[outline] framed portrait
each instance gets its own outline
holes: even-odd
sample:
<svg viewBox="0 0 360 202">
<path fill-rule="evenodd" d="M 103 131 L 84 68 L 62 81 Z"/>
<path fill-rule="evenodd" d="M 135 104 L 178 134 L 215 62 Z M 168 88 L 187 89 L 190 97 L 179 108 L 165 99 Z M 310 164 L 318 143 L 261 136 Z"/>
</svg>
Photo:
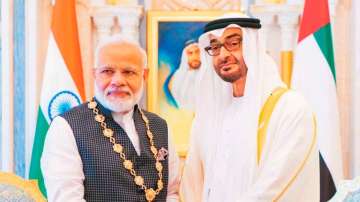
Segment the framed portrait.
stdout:
<svg viewBox="0 0 360 202">
<path fill-rule="evenodd" d="M 147 88 L 147 109 L 158 114 L 167 121 L 172 140 L 177 150 L 178 154 L 182 157 L 186 156 L 194 112 L 181 108 L 171 90 L 171 81 L 174 74 L 179 68 L 184 48 L 189 41 L 197 41 L 202 32 L 206 23 L 224 14 L 224 12 L 212 11 L 188 11 L 180 12 L 158 11 L 149 11 L 147 17 L 147 46 L 149 73 Z"/>
</svg>

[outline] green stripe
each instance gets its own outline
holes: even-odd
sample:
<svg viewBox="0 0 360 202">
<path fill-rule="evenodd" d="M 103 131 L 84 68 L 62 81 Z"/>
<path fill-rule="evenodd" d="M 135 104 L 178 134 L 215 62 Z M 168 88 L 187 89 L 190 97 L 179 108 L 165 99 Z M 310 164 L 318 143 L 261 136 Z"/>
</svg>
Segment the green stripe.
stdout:
<svg viewBox="0 0 360 202">
<path fill-rule="evenodd" d="M 40 166 L 40 160 L 43 150 L 45 137 L 48 129 L 49 128 L 49 124 L 46 119 L 40 107 L 39 106 L 37 124 L 36 129 L 33 147 L 30 167 L 29 178 L 38 180 L 38 184 L 41 191 L 46 198 L 46 191 L 44 183 L 43 177 Z"/>
<path fill-rule="evenodd" d="M 314 33 L 314 36 L 322 52 L 325 57 L 328 64 L 331 70 L 335 82 L 336 84 L 336 73 L 334 61 L 334 54 L 332 41 L 331 26 L 329 22 L 328 24 L 324 26 Z"/>
</svg>

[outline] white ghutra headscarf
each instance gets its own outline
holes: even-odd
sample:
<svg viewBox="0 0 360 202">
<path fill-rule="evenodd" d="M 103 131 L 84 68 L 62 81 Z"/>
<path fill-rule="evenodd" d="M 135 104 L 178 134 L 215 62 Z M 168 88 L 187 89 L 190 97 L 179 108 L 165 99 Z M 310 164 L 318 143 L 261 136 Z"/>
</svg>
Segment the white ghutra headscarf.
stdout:
<svg viewBox="0 0 360 202">
<path fill-rule="evenodd" d="M 204 160 L 204 185 L 203 200 L 208 201 L 232 201 L 247 190 L 255 178 L 258 168 L 256 163 L 257 145 L 257 137 L 258 121 L 260 112 L 264 103 L 273 90 L 279 87 L 285 87 L 279 76 L 276 64 L 270 56 L 265 52 L 264 45 L 260 43 L 258 29 L 243 27 L 237 23 L 232 24 L 230 19 L 222 28 L 211 30 L 201 35 L 199 39 L 199 45 L 202 50 L 210 44 L 209 35 L 221 37 L 225 29 L 232 27 L 237 27 L 242 29 L 243 37 L 243 55 L 245 63 L 248 68 L 245 87 L 244 96 L 240 97 L 233 97 L 232 84 L 224 81 L 216 74 L 211 57 L 203 50 L 202 68 L 205 69 L 200 72 L 197 95 L 195 105 L 195 118 L 193 124 L 191 145 L 195 142 L 202 142 L 200 146 L 202 153 L 200 154 Z M 244 15 L 233 14 L 223 16 L 224 19 L 250 18 Z"/>
</svg>

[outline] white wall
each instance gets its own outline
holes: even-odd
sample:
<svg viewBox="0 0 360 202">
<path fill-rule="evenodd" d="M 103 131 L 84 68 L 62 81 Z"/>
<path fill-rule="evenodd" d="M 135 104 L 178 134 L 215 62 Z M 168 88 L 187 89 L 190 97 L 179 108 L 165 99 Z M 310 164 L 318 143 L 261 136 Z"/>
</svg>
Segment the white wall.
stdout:
<svg viewBox="0 0 360 202">
<path fill-rule="evenodd" d="M 29 173 L 29 168 L 31 159 L 32 149 L 36 126 L 38 108 L 39 104 L 42 80 L 49 33 L 50 33 L 51 13 L 52 9 L 51 4 L 51 0 L 35 0 L 33 1 L 26 1 L 26 39 L 26 77 L 25 75 L 26 83 L 25 95 L 26 93 L 25 126 L 25 176 L 27 177 Z"/>
<path fill-rule="evenodd" d="M 37 36 L 37 30 L 38 26 L 37 19 L 37 1 L 27 1 L 25 8 L 25 15 L 27 16 L 25 25 L 26 35 L 26 48 L 25 52 L 26 58 L 25 65 L 26 63 L 25 76 L 25 80 L 26 84 L 25 89 L 25 97 L 26 101 L 25 114 L 25 152 L 25 176 L 28 176 L 32 150 L 32 145 L 35 132 L 37 108 L 37 93 L 38 89 L 36 83 L 38 79 L 37 74 L 38 70 L 37 65 L 37 47 L 38 41 L 36 40 Z"/>
<path fill-rule="evenodd" d="M 1 76 L 0 80 L 2 89 L 0 97 L 2 105 L 1 120 L 2 125 L 1 130 L 1 158 L 0 156 L 1 164 L 1 171 L 14 172 L 14 158 L 13 151 L 14 149 L 13 144 L 14 140 L 13 133 L 13 31 L 12 33 L 13 28 L 12 24 L 13 20 L 13 1 L 3 0 L 1 3 L 1 45 L 2 49 L 1 56 Z"/>
</svg>

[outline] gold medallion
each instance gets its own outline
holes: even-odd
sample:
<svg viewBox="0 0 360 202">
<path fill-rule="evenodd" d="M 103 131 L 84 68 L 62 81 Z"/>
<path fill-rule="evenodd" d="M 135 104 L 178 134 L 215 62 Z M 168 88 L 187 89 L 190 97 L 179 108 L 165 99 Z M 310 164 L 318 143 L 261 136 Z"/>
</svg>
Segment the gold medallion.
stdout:
<svg viewBox="0 0 360 202">
<path fill-rule="evenodd" d="M 147 136 L 151 139 L 153 139 L 153 135 L 149 130 L 147 133 Z"/>
<path fill-rule="evenodd" d="M 90 101 L 88 104 L 88 108 L 90 109 L 94 109 L 97 105 L 97 103 L 93 101 Z"/>
<path fill-rule="evenodd" d="M 153 154 L 156 155 L 157 154 L 157 150 L 154 146 L 150 146 L 152 147 L 150 148 Z"/>
<path fill-rule="evenodd" d="M 111 129 L 107 128 L 103 130 L 103 134 L 104 136 L 109 138 L 113 136 L 113 131 Z"/>
<path fill-rule="evenodd" d="M 105 118 L 103 115 L 99 114 L 98 113 L 95 117 L 95 119 L 96 121 L 101 123 L 102 122 L 106 119 Z"/>
<path fill-rule="evenodd" d="M 156 162 L 156 168 L 158 172 L 161 172 L 163 168 L 162 164 L 160 162 Z"/>
<path fill-rule="evenodd" d="M 135 182 L 138 186 L 142 186 L 144 183 L 144 179 L 140 176 L 136 176 L 134 180 Z"/>
<path fill-rule="evenodd" d="M 149 190 L 148 188 L 145 192 L 146 200 L 150 202 L 154 200 L 156 195 L 156 193 L 151 187 Z"/>
<path fill-rule="evenodd" d="M 133 165 L 131 161 L 129 160 L 125 160 L 123 164 L 126 169 L 131 170 L 133 167 Z"/>
<path fill-rule="evenodd" d="M 162 190 L 160 189 L 163 189 L 163 184 L 162 180 L 158 180 L 157 184 L 158 188 L 158 189 Z"/>
<path fill-rule="evenodd" d="M 121 153 L 123 151 L 123 147 L 119 144 L 114 144 L 113 146 L 113 150 L 118 153 Z"/>
</svg>

